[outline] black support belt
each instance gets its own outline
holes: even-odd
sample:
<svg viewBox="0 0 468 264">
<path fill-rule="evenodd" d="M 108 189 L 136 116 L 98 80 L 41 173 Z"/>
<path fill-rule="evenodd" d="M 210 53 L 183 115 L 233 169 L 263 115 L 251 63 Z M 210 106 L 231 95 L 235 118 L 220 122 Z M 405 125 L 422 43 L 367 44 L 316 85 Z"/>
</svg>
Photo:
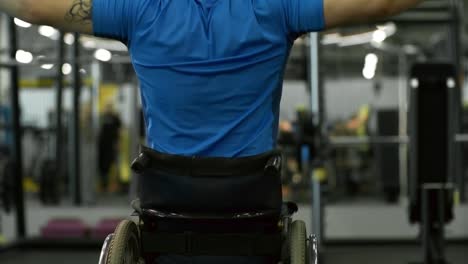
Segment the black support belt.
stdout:
<svg viewBox="0 0 468 264">
<path fill-rule="evenodd" d="M 208 234 L 192 233 L 188 232 L 184 233 L 157 233 L 142 232 L 143 253 L 169 254 L 195 256 L 277 256 L 281 254 L 282 238 L 281 233 L 275 234 Z"/>
<path fill-rule="evenodd" d="M 140 155 L 132 164 L 132 168 L 136 173 L 140 173 L 148 168 L 159 169 L 170 172 L 175 175 L 205 176 L 235 176 L 248 175 L 261 172 L 270 173 L 276 176 L 281 172 L 281 154 L 277 151 L 272 151 L 259 155 L 247 157 L 235 158 L 209 157 L 192 157 L 176 155 L 171 155 L 158 152 L 146 147 L 142 147 Z"/>
</svg>

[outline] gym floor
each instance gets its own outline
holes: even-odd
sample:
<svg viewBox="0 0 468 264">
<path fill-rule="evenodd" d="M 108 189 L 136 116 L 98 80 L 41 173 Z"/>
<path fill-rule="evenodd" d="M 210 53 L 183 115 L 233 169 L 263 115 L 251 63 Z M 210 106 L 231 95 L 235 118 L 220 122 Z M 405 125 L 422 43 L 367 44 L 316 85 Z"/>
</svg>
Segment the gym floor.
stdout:
<svg viewBox="0 0 468 264">
<path fill-rule="evenodd" d="M 332 264 L 372 264 L 376 263 L 381 264 L 401 264 L 416 263 L 421 260 L 421 256 L 420 248 L 415 245 L 376 245 L 372 246 L 334 246 L 327 249 L 324 256 L 324 261 L 321 263 Z M 97 264 L 99 256 L 99 251 L 60 251 L 42 250 L 40 251 L 23 251 L 11 252 L 0 255 L 0 263 L 5 264 L 35 264 L 39 263 L 56 264 Z M 449 245 L 447 249 L 447 259 L 450 264 L 466 264 L 467 256 L 468 244 L 462 245 Z"/>
</svg>

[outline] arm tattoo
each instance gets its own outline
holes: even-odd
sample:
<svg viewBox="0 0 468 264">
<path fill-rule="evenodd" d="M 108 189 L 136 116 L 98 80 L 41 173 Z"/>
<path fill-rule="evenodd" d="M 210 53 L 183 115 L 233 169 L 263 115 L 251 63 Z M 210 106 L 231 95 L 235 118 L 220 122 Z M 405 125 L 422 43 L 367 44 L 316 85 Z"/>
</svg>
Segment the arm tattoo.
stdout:
<svg viewBox="0 0 468 264">
<path fill-rule="evenodd" d="M 91 0 L 74 0 L 72 5 L 70 9 L 68 11 L 65 17 L 65 21 L 76 23 L 87 24 L 91 23 L 92 17 L 92 7 Z"/>
</svg>

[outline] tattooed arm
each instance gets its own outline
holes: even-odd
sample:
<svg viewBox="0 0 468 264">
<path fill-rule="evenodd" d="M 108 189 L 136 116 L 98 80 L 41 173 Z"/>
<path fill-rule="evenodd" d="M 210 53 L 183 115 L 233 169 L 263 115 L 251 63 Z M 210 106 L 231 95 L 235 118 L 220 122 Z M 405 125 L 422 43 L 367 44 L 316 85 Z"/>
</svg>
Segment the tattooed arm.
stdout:
<svg viewBox="0 0 468 264">
<path fill-rule="evenodd" d="M 92 20 L 92 5 L 91 0 L 74 0 L 74 1 L 71 7 L 67 12 L 65 16 L 65 20 L 71 23 L 86 24 L 90 24 Z"/>
<path fill-rule="evenodd" d="M 10 0 L 0 0 L 0 12 L 5 12 L 10 15 L 35 24 L 43 24 L 48 25 L 67 31 L 77 32 L 89 34 L 93 34 L 92 15 L 92 0 Z"/>
</svg>

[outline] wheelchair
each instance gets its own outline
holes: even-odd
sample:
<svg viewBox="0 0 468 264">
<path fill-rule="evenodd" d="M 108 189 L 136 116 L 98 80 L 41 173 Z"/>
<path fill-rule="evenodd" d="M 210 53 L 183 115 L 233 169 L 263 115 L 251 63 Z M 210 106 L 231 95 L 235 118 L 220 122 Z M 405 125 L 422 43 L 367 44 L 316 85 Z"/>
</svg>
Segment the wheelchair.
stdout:
<svg viewBox="0 0 468 264">
<path fill-rule="evenodd" d="M 124 220 L 118 225 L 114 233 L 109 235 L 105 240 L 100 255 L 99 264 L 150 264 L 157 263 L 158 256 L 165 255 L 192 256 L 246 256 L 264 257 L 267 263 L 298 264 L 318 264 L 317 240 L 314 235 L 307 235 L 305 222 L 298 220 L 293 221 L 292 217 L 298 210 L 297 204 L 284 202 L 279 210 L 263 210 L 224 212 L 184 212 L 180 210 L 164 210 L 143 206 L 139 199 L 131 203 L 138 221 Z M 281 169 L 281 155 L 270 159 L 264 170 L 280 174 Z M 141 154 L 133 163 L 132 167 L 138 174 L 141 170 L 140 165 L 145 162 L 145 155 Z"/>
</svg>

